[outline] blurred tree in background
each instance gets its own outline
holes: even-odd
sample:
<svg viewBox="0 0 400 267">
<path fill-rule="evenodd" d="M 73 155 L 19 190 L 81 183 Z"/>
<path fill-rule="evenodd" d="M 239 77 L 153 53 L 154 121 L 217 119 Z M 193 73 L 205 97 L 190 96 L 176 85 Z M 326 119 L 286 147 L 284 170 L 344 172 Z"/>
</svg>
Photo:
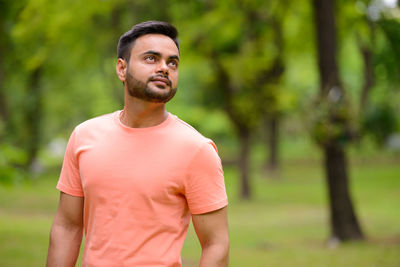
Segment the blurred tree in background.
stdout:
<svg viewBox="0 0 400 267">
<path fill-rule="evenodd" d="M 314 124 L 314 136 L 321 146 L 324 152 L 325 169 L 329 195 L 332 236 L 333 240 L 364 239 L 352 202 L 349 187 L 348 163 L 345 146 L 362 133 L 354 122 L 364 123 L 364 129 L 379 137 L 380 143 L 396 130 L 396 119 L 389 107 L 388 98 L 383 98 L 379 108 L 375 108 L 373 103 L 369 104 L 369 97 L 375 85 L 374 64 L 373 60 L 374 56 L 373 47 L 375 42 L 377 27 L 381 27 L 387 38 L 386 42 L 390 47 L 391 41 L 391 36 L 384 27 L 387 23 L 385 18 L 376 23 L 379 18 L 384 15 L 383 10 L 384 6 L 377 6 L 380 2 L 376 1 L 368 2 L 358 2 L 349 7 L 347 2 L 336 2 L 342 5 L 336 6 L 334 0 L 326 1 L 313 0 L 314 9 L 318 57 L 318 64 L 320 76 L 320 92 L 317 102 L 317 109 L 323 112 L 316 113 Z M 341 38 L 353 38 L 360 51 L 363 65 L 363 76 L 361 89 L 358 97 L 354 101 L 349 100 L 346 91 L 346 85 L 341 81 L 337 58 L 336 18 L 335 13 L 340 13 L 344 22 L 356 22 L 356 26 L 348 28 L 343 27 L 345 34 L 348 30 L 353 34 Z M 366 12 L 363 16 L 353 14 L 357 5 Z M 358 114 L 352 114 L 353 105 L 360 106 Z M 392 34 L 396 31 L 392 28 Z M 365 112 L 366 108 L 370 112 Z M 396 52 L 395 48 L 392 52 Z"/>
<path fill-rule="evenodd" d="M 187 1 L 185 5 L 177 3 L 176 16 L 178 24 L 184 25 L 184 31 L 189 33 L 188 50 L 200 56 L 211 72 L 211 77 L 198 85 L 201 89 L 205 106 L 212 108 L 222 108 L 231 122 L 240 143 L 239 157 L 237 163 L 240 169 L 241 177 L 241 198 L 251 198 L 249 172 L 250 138 L 263 121 L 267 122 L 269 129 L 270 167 L 276 169 L 277 161 L 278 127 L 280 118 L 285 108 L 282 102 L 285 95 L 284 86 L 281 81 L 284 70 L 283 45 L 283 34 L 282 25 L 287 2 L 283 1 L 272 4 L 264 1 L 241 1 L 231 0 L 214 2 Z M 196 8 L 189 8 L 190 5 L 196 5 Z M 192 9 L 193 13 L 183 12 Z M 198 79 L 202 79 L 201 75 Z"/>
<path fill-rule="evenodd" d="M 363 237 L 353 206 L 349 188 L 348 162 L 344 145 L 346 140 L 351 138 L 351 132 L 349 124 L 349 109 L 348 104 L 345 98 L 345 90 L 340 78 L 336 57 L 337 53 L 336 28 L 334 7 L 335 8 L 333 0 L 322 1 L 318 0 L 313 1 L 315 18 L 316 34 L 318 57 L 318 64 L 320 76 L 320 90 L 317 108 L 323 111 L 319 116 L 315 124 L 315 131 L 318 131 L 318 139 L 323 149 L 326 177 L 328 187 L 329 197 L 332 234 L 332 238 L 336 240 L 358 239 L 362 239 Z"/>
<path fill-rule="evenodd" d="M 372 137 L 381 148 L 385 147 L 388 139 L 399 130 L 399 115 L 400 9 L 397 2 L 386 0 L 335 1 L 323 14 L 318 5 L 329 1 L 300 1 L 220 0 L 157 1 L 153 0 L 79 1 L 22 0 L 16 1 L 0 0 L 0 183 L 14 183 L 25 178 L 35 177 L 35 173 L 60 165 L 63 146 L 74 126 L 86 119 L 123 108 L 123 88 L 115 74 L 116 48 L 119 37 L 133 25 L 144 20 L 164 20 L 175 24 L 180 32 L 182 58 L 181 62 L 179 92 L 167 108 L 217 142 L 224 163 L 237 165 L 240 175 L 240 197 L 247 199 L 252 197 L 252 149 L 258 146 L 270 154 L 265 160 L 269 170 L 276 170 L 280 167 L 279 140 L 292 134 L 307 139 L 306 132 L 325 150 L 329 189 L 340 187 L 336 201 L 352 207 L 347 180 L 345 148 L 353 141 L 360 145 L 365 138 Z M 336 37 L 316 46 L 317 36 L 331 32 L 319 28 L 335 13 Z M 342 240 L 348 239 L 348 234 L 340 234 L 333 215 L 333 235 Z M 328 55 L 328 63 L 317 59 L 320 54 Z M 347 218 L 355 218 L 355 212 L 350 210 Z M 361 231 L 352 237 L 362 238 Z M 327 70 L 320 69 L 326 64 L 330 64 Z M 347 227 L 348 219 L 341 221 Z M 333 214 L 336 207 L 330 206 Z M 300 130 L 292 129 L 300 125 Z"/>
</svg>

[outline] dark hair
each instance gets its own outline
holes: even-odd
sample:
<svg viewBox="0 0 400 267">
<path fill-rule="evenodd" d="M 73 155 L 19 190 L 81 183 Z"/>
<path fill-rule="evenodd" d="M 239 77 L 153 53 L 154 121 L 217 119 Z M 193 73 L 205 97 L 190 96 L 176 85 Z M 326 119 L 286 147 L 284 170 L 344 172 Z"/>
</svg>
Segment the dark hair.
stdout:
<svg viewBox="0 0 400 267">
<path fill-rule="evenodd" d="M 179 44 L 177 39 L 178 33 L 177 29 L 172 25 L 168 23 L 160 21 L 147 21 L 135 25 L 127 32 L 122 35 L 119 40 L 117 50 L 117 54 L 118 58 L 122 58 L 129 62 L 130 56 L 130 51 L 132 46 L 137 38 L 144 35 L 149 34 L 162 34 L 167 36 L 171 38 L 174 42 L 179 50 Z"/>
</svg>

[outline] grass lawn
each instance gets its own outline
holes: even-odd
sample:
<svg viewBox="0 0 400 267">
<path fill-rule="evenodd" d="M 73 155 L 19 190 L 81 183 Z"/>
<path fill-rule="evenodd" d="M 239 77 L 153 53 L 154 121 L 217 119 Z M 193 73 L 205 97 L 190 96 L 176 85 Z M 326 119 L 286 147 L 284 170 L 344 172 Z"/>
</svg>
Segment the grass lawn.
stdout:
<svg viewBox="0 0 400 267">
<path fill-rule="evenodd" d="M 225 166 L 226 183 L 230 201 L 229 212 L 231 248 L 230 266 L 364 266 L 400 266 L 400 161 L 392 161 L 388 158 L 378 160 L 366 158 L 355 162 L 351 166 L 351 188 L 356 209 L 367 239 L 363 242 L 345 244 L 335 247 L 328 247 L 326 243 L 329 233 L 326 191 L 321 167 L 318 161 L 305 162 L 296 160 L 286 161 L 277 178 L 264 178 L 255 166 L 252 175 L 252 187 L 254 195 L 252 201 L 239 201 L 238 196 L 238 177 L 236 168 Z M 0 186 L 0 267 L 45 266 L 50 226 L 55 213 L 59 195 L 55 187 L 58 173 L 51 173 L 30 182 L 11 187 Z M 191 226 L 184 246 L 182 255 L 184 266 L 197 266 L 200 255 L 200 247 Z"/>
</svg>

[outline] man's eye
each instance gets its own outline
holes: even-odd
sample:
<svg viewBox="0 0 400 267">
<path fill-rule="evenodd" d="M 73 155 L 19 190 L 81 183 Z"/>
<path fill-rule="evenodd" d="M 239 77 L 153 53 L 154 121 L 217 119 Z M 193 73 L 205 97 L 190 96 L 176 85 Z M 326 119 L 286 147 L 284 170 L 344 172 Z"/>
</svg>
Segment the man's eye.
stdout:
<svg viewBox="0 0 400 267">
<path fill-rule="evenodd" d="M 178 63 L 174 61 L 170 61 L 169 64 L 170 65 L 175 68 L 178 66 Z"/>
<path fill-rule="evenodd" d="M 155 57 L 151 55 L 147 56 L 145 58 L 146 61 L 153 62 L 155 61 Z"/>
</svg>

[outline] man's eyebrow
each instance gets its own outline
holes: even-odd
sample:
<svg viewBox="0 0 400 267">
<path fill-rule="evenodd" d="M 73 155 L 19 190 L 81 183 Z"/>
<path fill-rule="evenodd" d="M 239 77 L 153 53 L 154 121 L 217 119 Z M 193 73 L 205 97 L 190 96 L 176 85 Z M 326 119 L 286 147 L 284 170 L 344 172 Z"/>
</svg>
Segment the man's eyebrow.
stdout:
<svg viewBox="0 0 400 267">
<path fill-rule="evenodd" d="M 179 57 L 180 56 L 174 55 L 172 56 L 170 56 L 169 59 L 174 59 L 178 61 L 180 60 Z"/>
<path fill-rule="evenodd" d="M 157 52 L 158 51 L 149 50 L 141 54 L 144 55 L 149 54 L 159 56 L 161 56 L 161 53 Z"/>
<path fill-rule="evenodd" d="M 153 50 L 149 50 L 141 54 L 144 55 L 152 55 L 159 56 L 160 58 L 161 54 L 162 53 Z M 168 58 L 170 59 L 174 59 L 178 61 L 180 60 L 179 57 L 180 56 L 174 55 L 173 55 Z"/>
</svg>

